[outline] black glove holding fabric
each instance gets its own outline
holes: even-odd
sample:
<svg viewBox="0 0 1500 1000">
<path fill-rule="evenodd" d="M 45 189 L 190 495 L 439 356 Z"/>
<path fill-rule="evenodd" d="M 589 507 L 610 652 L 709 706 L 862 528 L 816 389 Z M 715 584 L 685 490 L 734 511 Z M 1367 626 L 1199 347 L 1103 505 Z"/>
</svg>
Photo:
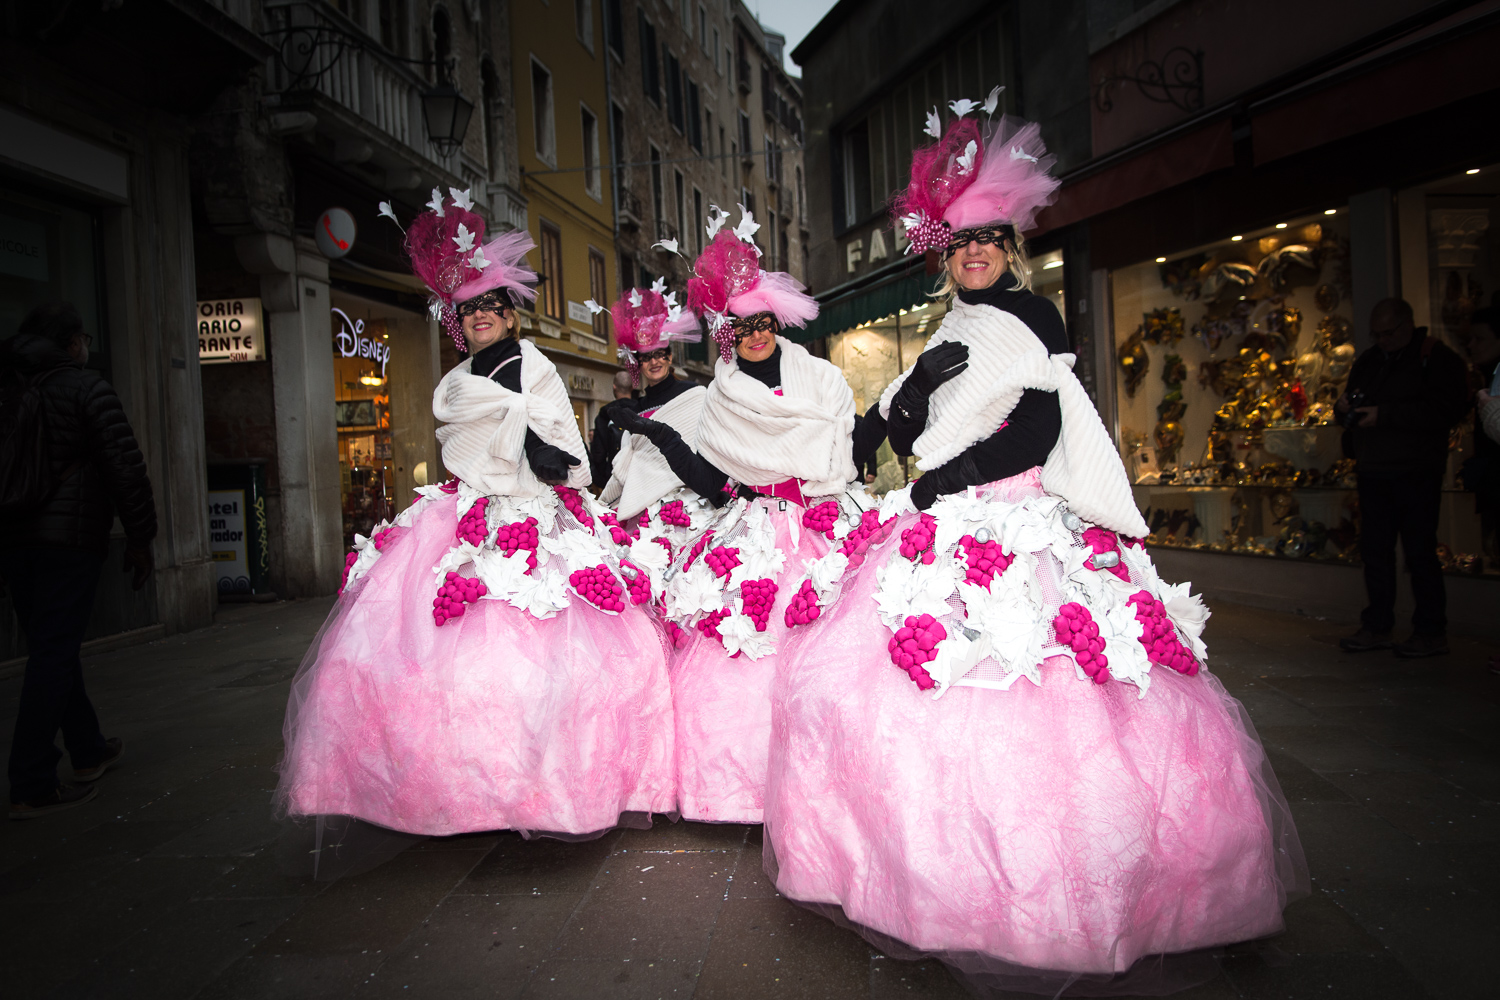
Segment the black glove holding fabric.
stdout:
<svg viewBox="0 0 1500 1000">
<path fill-rule="evenodd" d="M 641 434 L 645 433 L 647 426 L 653 422 L 641 416 L 636 410 L 631 400 L 618 400 L 605 407 L 605 411 L 612 422 L 623 430 L 636 434 Z"/>
<path fill-rule="evenodd" d="M 981 478 L 973 459 L 966 453 L 936 469 L 925 473 L 912 485 L 911 498 L 917 509 L 925 511 L 931 507 L 940 496 L 961 492 L 969 486 L 987 481 Z"/>
<path fill-rule="evenodd" d="M 957 342 L 946 342 L 922 353 L 892 401 L 887 435 L 897 455 L 912 455 L 912 444 L 925 428 L 928 412 L 929 397 L 940 386 L 963 372 L 967 368 L 968 346 Z"/>
<path fill-rule="evenodd" d="M 570 468 L 580 465 L 580 459 L 554 446 L 538 442 L 535 446 L 527 449 L 527 454 L 531 469 L 538 479 L 550 485 L 566 484 Z"/>
<path fill-rule="evenodd" d="M 617 425 L 630 432 L 647 438 L 656 446 L 666 460 L 673 473 L 690 489 L 717 507 L 722 506 L 730 497 L 722 491 L 728 479 L 726 474 L 701 457 L 688 446 L 677 430 L 667 423 L 644 418 L 622 401 L 611 405 L 610 415 Z"/>
</svg>

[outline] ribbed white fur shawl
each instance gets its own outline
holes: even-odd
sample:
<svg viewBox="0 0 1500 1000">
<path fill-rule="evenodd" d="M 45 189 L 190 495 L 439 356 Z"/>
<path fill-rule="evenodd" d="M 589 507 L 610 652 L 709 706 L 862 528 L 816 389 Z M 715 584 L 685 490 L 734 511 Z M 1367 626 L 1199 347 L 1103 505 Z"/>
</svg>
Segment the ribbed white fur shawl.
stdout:
<svg viewBox="0 0 1500 1000">
<path fill-rule="evenodd" d="M 434 416 L 445 424 L 436 431 L 442 450 L 443 465 L 465 482 L 487 494 L 525 497 L 539 495 L 550 488 L 534 476 L 524 455 L 525 432 L 528 426 L 543 440 L 580 460 L 571 471 L 567 485 L 577 488 L 589 486 L 590 476 L 585 450 L 569 398 L 553 363 L 528 341 L 521 340 L 521 392 L 514 393 L 485 376 L 470 373 L 471 357 L 452 369 L 438 382 L 433 399 Z"/>
<path fill-rule="evenodd" d="M 1079 516 L 1128 536 L 1143 537 L 1149 531 L 1135 503 L 1122 462 L 1094 406 L 1073 372 L 1074 354 L 1048 355 L 1046 348 L 1023 321 L 1009 313 L 987 305 L 973 305 L 956 301 L 925 349 L 953 340 L 969 346 L 968 368 L 932 394 L 926 428 L 913 445 L 923 471 L 938 468 L 974 444 L 991 436 L 1014 408 L 1026 388 L 1058 392 L 1062 418 L 1061 434 L 1042 469 L 1042 486 L 1050 493 L 1063 497 Z M 888 416 L 894 395 L 910 373 L 909 368 L 887 388 L 881 399 L 881 413 Z"/>
<path fill-rule="evenodd" d="M 793 477 L 806 480 L 805 495 L 820 496 L 841 492 L 857 474 L 852 460 L 853 394 L 839 369 L 780 336 L 776 338 L 781 350 L 780 369 L 783 395 L 779 396 L 762 383 L 739 370 L 736 358 L 716 363 L 714 382 L 709 387 L 698 436 L 698 453 L 741 484 L 767 487 Z"/>
<path fill-rule="evenodd" d="M 635 516 L 648 506 L 684 484 L 673 472 L 657 446 L 645 436 L 626 432 L 622 437 L 620 449 L 614 462 L 611 478 L 601 494 L 601 500 L 616 507 L 617 516 L 622 519 Z M 667 424 L 676 430 L 690 449 L 696 446 L 700 420 L 707 395 L 706 387 L 696 386 L 682 392 L 654 411 L 650 418 Z"/>
</svg>

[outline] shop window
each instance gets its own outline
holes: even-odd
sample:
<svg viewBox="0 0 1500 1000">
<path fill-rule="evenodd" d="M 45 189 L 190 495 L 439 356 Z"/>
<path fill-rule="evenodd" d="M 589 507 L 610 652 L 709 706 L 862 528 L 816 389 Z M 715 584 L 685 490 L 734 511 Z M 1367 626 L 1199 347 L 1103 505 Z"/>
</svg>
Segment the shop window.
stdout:
<svg viewBox="0 0 1500 1000">
<path fill-rule="evenodd" d="M 1347 213 L 1336 207 L 1330 213 L 1292 219 L 1184 252 L 1169 253 L 1110 273 L 1114 322 L 1112 354 L 1114 413 L 1122 455 L 1152 532 L 1147 542 L 1206 550 L 1348 563 L 1357 559 L 1357 525 L 1352 462 L 1343 457 L 1333 406 L 1344 388 L 1355 353 Z"/>
<path fill-rule="evenodd" d="M 594 247 L 589 247 L 588 251 L 590 298 L 597 303 L 607 304 L 609 300 L 607 290 L 606 264 L 604 254 Z M 605 316 L 602 312 L 592 317 L 592 329 L 595 336 L 607 341 L 609 334 Z"/>
<path fill-rule="evenodd" d="M 559 227 L 542 218 L 540 226 L 540 241 L 542 273 L 545 279 L 541 287 L 541 298 L 544 315 L 561 322 L 564 318 L 564 299 L 561 236 Z"/>
<path fill-rule="evenodd" d="M 534 146 L 537 157 L 550 164 L 555 164 L 556 153 L 554 119 L 552 77 L 549 71 L 533 58 L 531 65 Z"/>
<path fill-rule="evenodd" d="M 840 190 L 842 197 L 842 228 L 855 226 L 869 216 L 872 210 L 871 199 L 870 155 L 868 119 L 847 129 L 841 137 L 839 148 L 841 153 Z"/>
<path fill-rule="evenodd" d="M 105 319 L 97 216 L 90 210 L 30 193 L 10 183 L 0 193 L 0 339 L 11 337 L 30 309 L 49 301 L 63 301 L 75 306 L 92 341 L 88 367 L 108 371 L 110 344 Z"/>
<path fill-rule="evenodd" d="M 339 343 L 354 344 L 357 337 L 390 351 L 390 321 L 357 309 L 346 301 L 331 312 L 334 336 L 334 411 L 339 455 L 342 527 L 346 547 L 352 547 L 355 533 L 369 537 L 376 525 L 395 516 L 395 475 L 391 396 L 387 359 L 345 355 L 336 348 Z"/>
<path fill-rule="evenodd" d="M 647 19 L 643 8 L 638 8 L 638 31 L 642 66 L 641 77 L 644 95 L 659 107 L 661 103 L 660 92 L 660 74 L 656 30 L 654 25 Z"/>
</svg>

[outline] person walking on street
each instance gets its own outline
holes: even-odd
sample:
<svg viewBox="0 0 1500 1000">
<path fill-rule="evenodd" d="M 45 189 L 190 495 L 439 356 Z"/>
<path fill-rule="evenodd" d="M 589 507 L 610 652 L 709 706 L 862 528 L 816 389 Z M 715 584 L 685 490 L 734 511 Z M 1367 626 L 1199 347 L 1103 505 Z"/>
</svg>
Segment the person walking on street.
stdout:
<svg viewBox="0 0 1500 1000">
<path fill-rule="evenodd" d="M 1362 613 L 1360 630 L 1339 642 L 1348 653 L 1393 648 L 1397 656 L 1412 658 L 1447 654 L 1445 585 L 1437 552 L 1437 530 L 1450 431 L 1466 414 L 1469 401 L 1466 367 L 1457 354 L 1424 328 L 1415 328 L 1411 305 L 1400 299 L 1384 299 L 1373 307 L 1370 327 L 1376 345 L 1361 353 L 1350 374 L 1347 390 L 1334 407 L 1346 426 L 1345 450 L 1355 461 L 1361 522 L 1360 549 L 1369 604 Z M 1398 644 L 1392 641 L 1397 576 L 1395 548 L 1399 536 L 1410 575 L 1415 602 L 1412 637 Z"/>
<path fill-rule="evenodd" d="M 592 482 L 601 486 L 609 481 L 613 468 L 613 464 L 621 445 L 623 429 L 612 419 L 613 403 L 600 408 L 595 420 L 593 433 L 589 446 L 589 459 Z M 623 370 L 616 373 L 613 379 L 613 393 L 615 401 L 625 400 L 627 406 L 633 401 L 631 373 Z"/>
<path fill-rule="evenodd" d="M 123 757 L 122 739 L 105 737 L 83 684 L 80 650 L 117 513 L 127 535 L 123 570 L 133 572 L 132 587 L 140 591 L 155 570 L 151 546 L 157 530 L 156 510 L 144 459 L 114 388 L 98 372 L 85 369 L 91 339 L 72 305 L 57 303 L 38 306 L 23 321 L 14 337 L 0 345 L 0 474 L 6 478 L 0 503 L 0 569 L 27 642 L 27 660 L 8 765 L 11 819 L 40 817 L 87 801 L 97 794 L 96 780 Z M 55 769 L 61 756 L 54 743 L 59 728 L 74 769 L 74 783 L 60 783 Z"/>
</svg>

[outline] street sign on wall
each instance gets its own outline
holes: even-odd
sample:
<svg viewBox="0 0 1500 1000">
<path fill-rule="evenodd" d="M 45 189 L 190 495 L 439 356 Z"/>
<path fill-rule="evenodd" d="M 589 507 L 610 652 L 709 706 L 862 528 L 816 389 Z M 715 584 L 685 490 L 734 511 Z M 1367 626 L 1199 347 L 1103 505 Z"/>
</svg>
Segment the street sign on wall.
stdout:
<svg viewBox="0 0 1500 1000">
<path fill-rule="evenodd" d="M 265 360 L 265 349 L 261 302 L 259 297 L 201 301 L 197 303 L 198 337 L 200 364 L 216 364 L 261 361 Z"/>
<path fill-rule="evenodd" d="M 356 239 L 357 229 L 353 216 L 345 209 L 333 207 L 321 214 L 314 228 L 315 240 L 320 252 L 329 259 L 338 259 L 349 253 Z"/>
</svg>

